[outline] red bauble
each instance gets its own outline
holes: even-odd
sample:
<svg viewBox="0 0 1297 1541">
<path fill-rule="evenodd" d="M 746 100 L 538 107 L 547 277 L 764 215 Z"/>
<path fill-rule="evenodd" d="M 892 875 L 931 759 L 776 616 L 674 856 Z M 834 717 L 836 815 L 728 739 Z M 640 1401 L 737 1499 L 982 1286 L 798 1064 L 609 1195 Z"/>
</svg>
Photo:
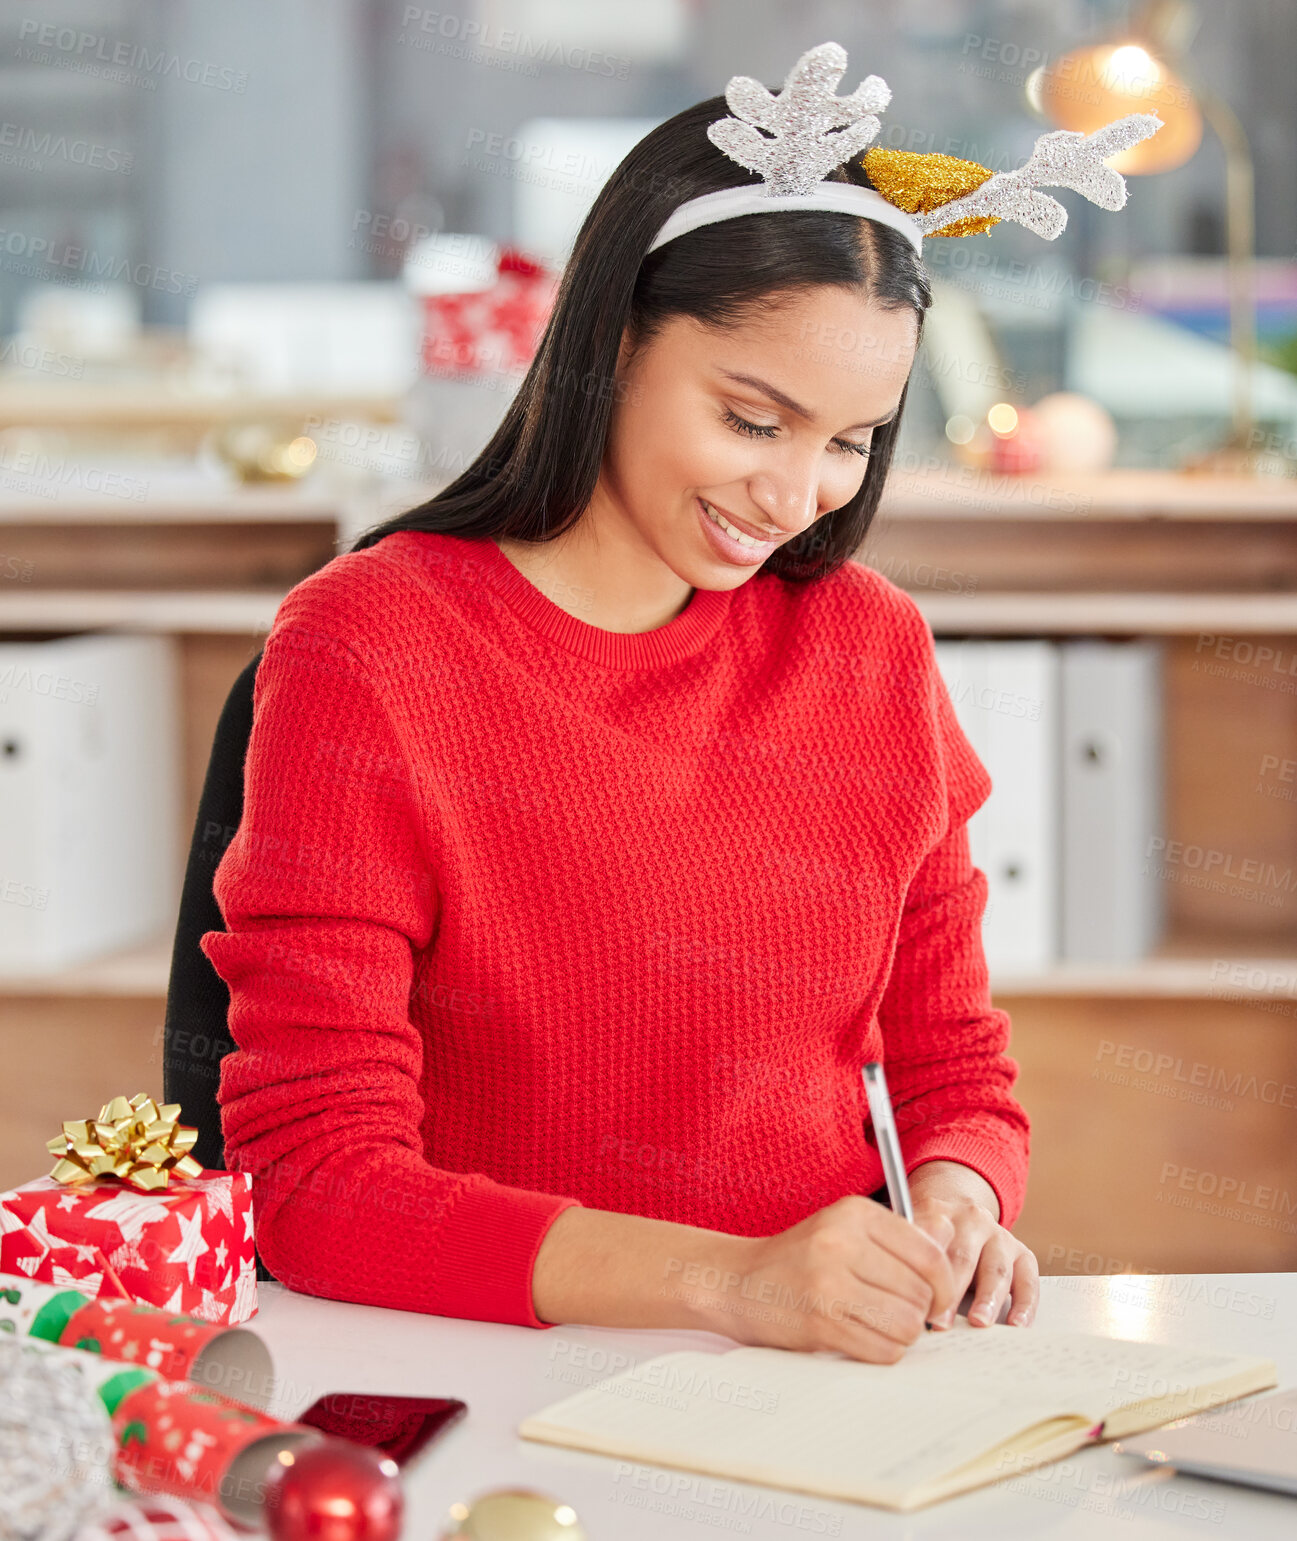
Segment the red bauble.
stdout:
<svg viewBox="0 0 1297 1541">
<path fill-rule="evenodd" d="M 332 1437 L 294 1448 L 292 1464 L 278 1467 L 266 1490 L 265 1517 L 269 1533 L 277 1541 L 395 1541 L 400 1534 L 404 1502 L 396 1464 L 374 1449 Z"/>
</svg>

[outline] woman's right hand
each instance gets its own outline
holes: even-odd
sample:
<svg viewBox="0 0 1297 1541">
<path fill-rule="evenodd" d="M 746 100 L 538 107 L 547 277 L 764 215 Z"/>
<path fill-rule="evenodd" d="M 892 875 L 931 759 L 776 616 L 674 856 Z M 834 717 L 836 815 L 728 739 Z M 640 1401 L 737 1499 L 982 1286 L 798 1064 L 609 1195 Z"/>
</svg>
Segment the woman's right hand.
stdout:
<svg viewBox="0 0 1297 1541">
<path fill-rule="evenodd" d="M 803 1350 L 833 1350 L 870 1363 L 895 1363 L 924 1331 L 926 1322 L 959 1303 L 946 1247 L 950 1234 L 937 1237 L 869 1198 L 849 1194 L 783 1232 L 764 1238 L 734 1238 L 718 1265 L 682 1270 L 675 1284 L 711 1329 L 745 1344 Z M 949 1219 L 938 1222 L 952 1232 Z"/>
</svg>

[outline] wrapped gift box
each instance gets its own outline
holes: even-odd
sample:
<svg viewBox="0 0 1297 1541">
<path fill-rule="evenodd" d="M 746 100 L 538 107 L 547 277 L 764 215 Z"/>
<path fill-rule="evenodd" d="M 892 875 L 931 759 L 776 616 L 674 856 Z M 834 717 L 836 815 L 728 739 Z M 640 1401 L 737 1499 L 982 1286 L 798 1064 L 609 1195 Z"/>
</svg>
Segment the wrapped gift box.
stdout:
<svg viewBox="0 0 1297 1541">
<path fill-rule="evenodd" d="M 0 1194 L 0 1272 L 22 1275 L 45 1284 L 73 1284 L 101 1298 L 126 1298 L 230 1326 L 254 1316 L 257 1306 L 250 1176 L 210 1170 L 197 1177 L 172 1177 L 167 1186 L 147 1194 L 108 1178 L 68 1185 L 47 1176 Z"/>
<path fill-rule="evenodd" d="M 406 286 L 418 296 L 423 309 L 421 361 L 424 374 L 470 380 L 484 375 L 515 374 L 519 380 L 531 362 L 550 315 L 557 292 L 559 275 L 512 246 L 500 246 L 483 236 L 440 233 L 423 241 L 411 252 L 405 267 Z"/>
</svg>

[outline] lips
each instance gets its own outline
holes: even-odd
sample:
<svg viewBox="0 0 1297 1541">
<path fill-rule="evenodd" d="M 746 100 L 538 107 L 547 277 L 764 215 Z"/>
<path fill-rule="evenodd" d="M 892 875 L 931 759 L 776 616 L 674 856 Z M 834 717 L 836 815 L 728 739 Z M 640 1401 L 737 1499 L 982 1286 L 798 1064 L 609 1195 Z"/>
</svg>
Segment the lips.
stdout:
<svg viewBox="0 0 1297 1541">
<path fill-rule="evenodd" d="M 707 499 L 701 499 L 702 502 L 724 518 L 732 525 L 744 533 L 749 535 L 763 544 L 769 544 L 776 543 L 780 538 L 761 531 L 732 515 L 729 511 Z"/>
</svg>

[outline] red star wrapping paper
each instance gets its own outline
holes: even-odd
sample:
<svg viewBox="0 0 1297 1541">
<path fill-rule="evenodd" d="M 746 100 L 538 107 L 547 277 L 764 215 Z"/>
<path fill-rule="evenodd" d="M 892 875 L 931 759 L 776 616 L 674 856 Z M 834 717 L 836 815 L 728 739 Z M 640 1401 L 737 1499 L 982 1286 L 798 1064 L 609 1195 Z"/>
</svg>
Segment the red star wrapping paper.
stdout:
<svg viewBox="0 0 1297 1541">
<path fill-rule="evenodd" d="M 73 1285 L 101 1298 L 126 1298 L 214 1323 L 234 1326 L 257 1312 L 251 1183 L 248 1174 L 208 1170 L 201 1177 L 172 1180 L 166 1188 L 146 1195 L 108 1179 L 67 1186 L 45 1177 L 0 1194 L 0 1272 L 23 1275 L 38 1282 Z"/>
</svg>

